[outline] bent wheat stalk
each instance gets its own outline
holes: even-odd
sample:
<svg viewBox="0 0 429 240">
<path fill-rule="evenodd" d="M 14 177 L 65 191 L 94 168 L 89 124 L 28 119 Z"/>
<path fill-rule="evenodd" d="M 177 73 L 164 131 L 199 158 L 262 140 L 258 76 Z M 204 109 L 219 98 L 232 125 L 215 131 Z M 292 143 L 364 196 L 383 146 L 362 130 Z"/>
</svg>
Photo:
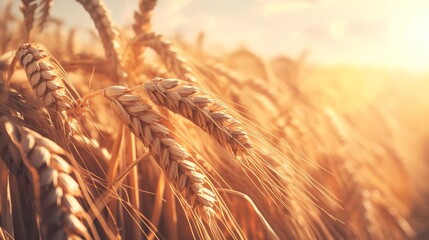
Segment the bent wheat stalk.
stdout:
<svg viewBox="0 0 429 240">
<path fill-rule="evenodd" d="M 24 39 L 27 41 L 29 38 L 30 33 L 33 27 L 35 20 L 35 15 L 37 6 L 37 2 L 34 0 L 21 0 L 22 4 L 20 8 L 21 12 L 23 13 L 24 19 L 24 26 L 26 31 Z"/>
<path fill-rule="evenodd" d="M 136 11 L 135 10 L 134 17 L 135 21 L 132 27 L 136 35 L 137 34 L 146 33 L 150 31 L 151 29 L 151 24 L 152 12 L 156 5 L 157 1 L 158 0 L 140 0 L 139 3 L 139 8 L 140 12 Z"/>
<path fill-rule="evenodd" d="M 164 62 L 168 69 L 177 77 L 189 82 L 196 82 L 192 73 L 192 69 L 187 65 L 185 60 L 181 57 L 180 57 L 176 51 L 172 49 L 171 43 L 167 42 L 163 40 L 161 35 L 156 34 L 152 32 L 153 33 L 144 33 L 139 35 L 134 39 L 136 46 L 143 46 L 151 48 L 159 55 Z"/>
<path fill-rule="evenodd" d="M 102 90 L 101 94 L 109 100 L 116 113 L 123 123 L 143 142 L 173 185 L 187 201 L 190 206 L 195 210 L 197 214 L 207 221 L 211 219 L 215 213 L 214 209 L 216 198 L 213 192 L 204 186 L 206 180 L 206 176 L 198 171 L 195 163 L 191 161 L 191 155 L 173 139 L 168 128 L 162 122 L 162 116 L 150 108 L 152 107 L 143 103 L 139 96 L 130 94 L 130 90 L 124 87 L 118 86 L 112 86 Z"/>
<path fill-rule="evenodd" d="M 187 118 L 212 136 L 227 150 L 235 155 L 240 152 L 247 153 L 252 147 L 250 140 L 247 134 L 242 128 L 242 124 L 230 115 L 226 113 L 225 106 L 206 95 L 203 95 L 199 89 L 193 86 L 184 84 L 179 79 L 171 79 L 155 78 L 144 84 L 145 91 L 153 102 Z"/>
<path fill-rule="evenodd" d="M 118 53 L 118 49 L 120 45 L 118 41 L 118 31 L 114 26 L 110 18 L 105 6 L 101 0 L 75 0 L 82 5 L 89 14 L 93 21 L 99 33 L 105 52 L 106 56 L 113 65 L 114 72 L 114 76 L 117 76 L 121 79 L 127 76 L 123 69 L 121 65 L 121 59 Z"/>
<path fill-rule="evenodd" d="M 81 197 L 81 191 L 77 182 L 70 176 L 72 169 L 65 159 L 67 155 L 57 144 L 26 128 L 16 125 L 3 116 L 0 119 L 0 135 L 1 139 L 0 148 L 2 154 L 2 158 L 12 173 L 21 174 L 23 169 L 30 174 L 32 181 L 34 192 L 35 209 L 40 209 L 41 225 L 41 232 L 45 239 L 56 239 L 75 238 L 80 237 L 86 239 L 91 239 L 91 237 L 81 220 L 86 214 L 76 197 Z"/>
</svg>

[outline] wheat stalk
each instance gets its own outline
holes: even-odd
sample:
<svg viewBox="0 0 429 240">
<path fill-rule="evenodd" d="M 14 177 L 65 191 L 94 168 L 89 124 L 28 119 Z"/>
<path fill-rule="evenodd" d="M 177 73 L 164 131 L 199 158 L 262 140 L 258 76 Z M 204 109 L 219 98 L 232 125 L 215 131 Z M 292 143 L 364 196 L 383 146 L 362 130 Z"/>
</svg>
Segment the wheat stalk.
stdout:
<svg viewBox="0 0 429 240">
<path fill-rule="evenodd" d="M 152 32 L 153 33 L 146 33 L 138 35 L 134 40 L 134 44 L 138 46 L 145 46 L 150 48 L 154 50 L 161 58 L 164 62 L 170 72 L 171 71 L 177 77 L 189 82 L 194 82 L 195 79 L 192 73 L 192 69 L 187 65 L 185 60 L 174 50 L 172 48 L 171 43 L 167 42 L 163 40 L 161 35 L 156 34 Z"/>
<path fill-rule="evenodd" d="M 133 27 L 135 34 L 148 33 L 151 29 L 151 24 L 152 12 L 156 5 L 157 1 L 158 0 L 140 0 L 139 3 L 139 8 L 140 12 L 135 11 L 134 15 L 135 23 L 134 21 Z"/>
<path fill-rule="evenodd" d="M 118 32 L 114 26 L 110 18 L 105 6 L 101 0 L 75 0 L 80 3 L 90 15 L 98 31 L 103 45 L 105 50 L 106 56 L 112 64 L 114 72 L 113 76 L 117 76 L 121 79 L 127 76 L 123 69 L 121 65 L 121 59 L 118 51 L 120 44 L 118 41 Z"/>
<path fill-rule="evenodd" d="M 72 169 L 66 160 L 67 155 L 59 146 L 35 132 L 29 129 L 16 125 L 5 117 L 0 117 L 0 123 L 1 149 L 3 160 L 9 168 L 12 173 L 16 175 L 21 174 L 23 170 L 30 173 L 33 180 L 34 195 L 36 211 L 40 205 L 40 212 L 42 228 L 42 233 L 46 239 L 58 239 L 82 237 L 86 239 L 92 239 L 86 228 L 80 219 L 86 214 L 76 197 L 81 197 L 81 191 L 77 182 L 70 176 Z"/>
<path fill-rule="evenodd" d="M 0 228 L 0 239 L 8 240 L 12 240 L 14 239 L 11 234 L 1 227 Z"/>
<path fill-rule="evenodd" d="M 192 157 L 184 148 L 173 139 L 169 130 L 163 123 L 162 116 L 156 112 L 148 105 L 142 102 L 139 96 L 130 94 L 130 90 L 124 87 L 118 86 L 112 86 L 102 90 L 101 94 L 109 100 L 116 113 L 123 123 L 143 142 L 173 185 L 187 201 L 190 206 L 201 216 L 206 220 L 210 220 L 215 213 L 213 208 L 216 201 L 216 197 L 213 192 L 204 186 L 206 176 L 197 170 L 196 164 L 191 161 Z"/>
<path fill-rule="evenodd" d="M 199 89 L 190 85 L 186 85 L 181 81 L 177 79 L 171 79 L 155 78 L 144 84 L 145 91 L 153 102 L 185 117 L 207 132 L 226 149 L 236 155 L 240 152 L 246 153 L 253 147 L 247 134 L 242 128 L 241 123 L 226 112 L 226 107 L 222 104 L 209 97 L 208 95 L 203 95 Z"/>
<path fill-rule="evenodd" d="M 136 36 L 141 35 L 150 34 L 151 28 L 152 28 L 151 23 L 152 12 L 156 5 L 157 0 L 139 0 L 139 11 L 134 11 L 134 22 L 132 27 Z M 142 53 L 144 52 L 144 47 L 140 45 L 131 45 L 131 51 L 127 51 L 129 58 L 125 58 L 127 61 L 126 65 L 131 71 L 128 72 L 142 72 L 139 70 L 143 67 L 146 68 L 147 64 L 144 60 Z M 140 79 L 135 76 L 131 76 L 131 79 Z M 141 82 L 136 82 L 136 84 L 141 84 Z"/>
<path fill-rule="evenodd" d="M 35 14 L 37 6 L 37 2 L 34 0 L 21 0 L 22 4 L 20 8 L 21 12 L 23 13 L 24 19 L 24 26 L 26 30 L 26 34 L 24 38 L 27 42 L 28 41 L 30 33 L 33 27 L 35 20 Z"/>
</svg>

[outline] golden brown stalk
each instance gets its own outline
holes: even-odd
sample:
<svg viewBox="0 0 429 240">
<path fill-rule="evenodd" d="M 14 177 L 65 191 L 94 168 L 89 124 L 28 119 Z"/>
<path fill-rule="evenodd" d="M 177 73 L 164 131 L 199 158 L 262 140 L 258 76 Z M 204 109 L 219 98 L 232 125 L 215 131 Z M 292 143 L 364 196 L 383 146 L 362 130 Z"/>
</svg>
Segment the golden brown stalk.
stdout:
<svg viewBox="0 0 429 240">
<path fill-rule="evenodd" d="M 101 90 L 102 95 L 109 100 L 116 113 L 121 120 L 144 144 L 148 149 L 175 188 L 187 201 L 190 206 L 205 220 L 210 220 L 215 213 L 213 208 L 216 201 L 216 197 L 213 192 L 204 186 L 206 182 L 206 176 L 198 171 L 196 164 L 192 162 L 192 158 L 190 154 L 172 138 L 170 131 L 163 122 L 168 120 L 162 118 L 160 114 L 151 109 L 151 107 L 143 102 L 139 96 L 130 94 L 130 90 L 124 87 L 118 86 L 113 86 Z"/>
<path fill-rule="evenodd" d="M 8 170 L 4 163 L 0 160 L 0 189 L 2 189 L 2 193 L 0 196 L 0 221 L 1 225 L 0 232 L 0 239 L 13 239 L 11 238 L 6 238 L 1 232 L 2 228 L 7 233 L 13 234 L 14 228 L 13 219 L 12 196 L 11 191 L 12 189 L 10 179 L 10 175 Z"/>
<path fill-rule="evenodd" d="M 11 234 L 1 227 L 0 228 L 0 239 L 8 240 L 12 240 L 14 239 Z"/>
<path fill-rule="evenodd" d="M 1 117 L 0 122 L 1 152 L 2 158 L 13 174 L 29 173 L 31 177 L 34 191 L 34 199 L 35 211 L 40 210 L 41 226 L 41 232 L 44 238 L 49 239 L 55 239 L 74 238 L 81 237 L 87 239 L 92 239 L 81 220 L 86 214 L 79 202 L 76 198 L 81 196 L 81 191 L 79 185 L 70 175 L 73 171 L 67 160 L 67 155 L 63 149 L 48 139 L 29 129 L 16 125 L 5 117 Z"/>
<path fill-rule="evenodd" d="M 23 13 L 24 19 L 24 26 L 26 30 L 25 40 L 28 41 L 30 33 L 33 27 L 35 20 L 35 13 L 37 6 L 37 2 L 34 0 L 21 0 L 22 4 L 20 8 L 21 12 Z"/>
<path fill-rule="evenodd" d="M 114 76 L 117 76 L 121 79 L 127 76 L 123 69 L 121 65 L 121 59 L 118 53 L 118 48 L 120 47 L 120 43 L 118 41 L 118 32 L 114 26 L 111 20 L 106 8 L 101 0 L 77 0 L 85 9 L 90 15 L 99 33 L 102 43 L 104 47 L 106 56 L 111 63 L 114 71 Z"/>
<path fill-rule="evenodd" d="M 152 12 L 156 5 L 157 1 L 158 0 L 140 0 L 139 3 L 139 8 L 140 12 L 135 11 L 134 15 L 135 21 L 133 25 L 133 27 L 135 34 L 148 33 L 151 29 L 151 22 Z"/>
<path fill-rule="evenodd" d="M 195 80 L 190 67 L 186 63 L 184 59 L 178 55 L 176 51 L 172 49 L 171 43 L 167 42 L 163 40 L 161 35 L 158 35 L 154 33 L 145 33 L 137 36 L 135 40 L 138 45 L 147 47 L 152 48 L 161 58 L 164 62 L 170 72 L 171 71 L 177 77 L 189 82 L 194 82 Z"/>
<path fill-rule="evenodd" d="M 190 85 L 186 85 L 178 79 L 171 79 L 155 78 L 143 85 L 148 95 L 153 102 L 187 118 L 214 137 L 222 146 L 230 152 L 236 155 L 240 152 L 246 153 L 253 147 L 247 134 L 242 128 L 242 124 L 237 120 L 226 112 L 226 108 L 222 103 L 218 102 L 206 95 L 203 95 L 199 89 Z"/>
</svg>

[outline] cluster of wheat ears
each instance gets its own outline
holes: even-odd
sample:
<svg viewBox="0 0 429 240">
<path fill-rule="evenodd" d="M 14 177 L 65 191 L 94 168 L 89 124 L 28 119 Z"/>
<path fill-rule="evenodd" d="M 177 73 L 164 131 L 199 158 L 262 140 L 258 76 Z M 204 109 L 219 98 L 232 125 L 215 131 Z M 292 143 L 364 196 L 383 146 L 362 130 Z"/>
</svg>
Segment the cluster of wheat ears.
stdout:
<svg viewBox="0 0 429 240">
<path fill-rule="evenodd" d="M 203 34 L 192 47 L 178 40 L 174 45 L 155 32 L 151 25 L 151 16 L 157 0 L 140 0 L 131 26 L 120 29 L 113 23 L 102 0 L 77 0 L 91 17 L 98 34 L 91 30 L 66 28 L 62 20 L 50 16 L 51 0 L 22 0 L 20 9 L 24 20 L 14 15 L 12 0 L 2 7 L 0 39 L 0 239 L 316 239 L 395 239 L 422 238 L 427 235 L 426 183 L 421 178 L 427 169 L 421 156 L 403 143 L 405 128 L 386 109 L 383 103 L 359 110 L 359 118 L 320 101 L 329 93 L 317 93 L 302 81 L 303 61 L 280 57 L 268 63 L 244 48 L 217 57 L 203 48 Z M 376 126 L 372 130 L 362 123 L 366 119 Z"/>
</svg>

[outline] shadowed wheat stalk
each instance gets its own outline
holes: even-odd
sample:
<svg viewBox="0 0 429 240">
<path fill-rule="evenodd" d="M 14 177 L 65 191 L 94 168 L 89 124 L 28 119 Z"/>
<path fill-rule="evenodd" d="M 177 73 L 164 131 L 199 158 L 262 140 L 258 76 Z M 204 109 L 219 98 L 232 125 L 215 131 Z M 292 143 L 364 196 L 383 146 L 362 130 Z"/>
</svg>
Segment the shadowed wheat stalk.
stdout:
<svg viewBox="0 0 429 240">
<path fill-rule="evenodd" d="M 82 196 L 79 184 L 70 176 L 72 169 L 65 159 L 66 153 L 58 145 L 34 132 L 26 128 L 15 125 L 5 117 L 1 117 L 0 122 L 1 122 L 0 131 L 2 141 L 1 148 L 4 157 L 3 159 L 11 172 L 17 175 L 29 172 L 34 191 L 33 202 L 35 209 L 40 211 L 41 222 L 42 226 L 41 233 L 47 239 L 55 239 L 74 238 L 79 236 L 88 239 L 92 239 L 81 219 L 86 213 L 76 198 Z"/>
<path fill-rule="evenodd" d="M 144 33 L 149 33 L 152 27 L 151 24 L 152 12 L 156 5 L 157 1 L 158 0 L 141 0 L 143 1 L 139 1 L 139 10 L 140 12 L 135 11 L 134 16 L 135 20 L 133 26 L 132 25 L 134 32 L 138 35 Z"/>
<path fill-rule="evenodd" d="M 161 58 L 164 62 L 168 69 L 170 71 L 174 74 L 179 78 L 189 82 L 195 82 L 195 77 L 193 76 L 191 68 L 187 65 L 185 59 L 179 56 L 177 52 L 172 49 L 172 44 L 163 40 L 161 35 L 156 35 L 158 34 L 151 32 L 153 33 L 146 33 L 136 36 L 133 44 L 139 46 L 143 46 L 148 47 L 154 50 Z"/>
</svg>

